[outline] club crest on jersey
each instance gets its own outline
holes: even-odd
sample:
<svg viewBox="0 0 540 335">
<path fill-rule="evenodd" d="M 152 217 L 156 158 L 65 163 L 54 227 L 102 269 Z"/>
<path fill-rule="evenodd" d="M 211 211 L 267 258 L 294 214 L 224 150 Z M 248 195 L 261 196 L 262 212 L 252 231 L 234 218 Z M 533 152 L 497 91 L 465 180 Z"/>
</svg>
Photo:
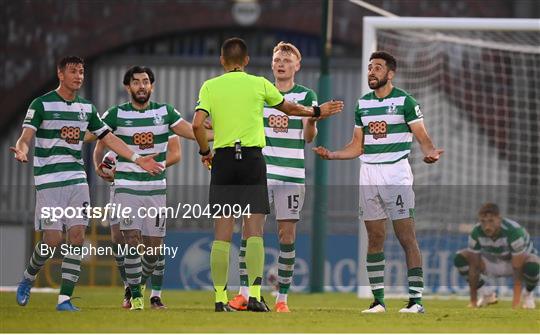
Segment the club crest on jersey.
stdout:
<svg viewBox="0 0 540 335">
<path fill-rule="evenodd" d="M 386 114 L 396 114 L 397 112 L 397 106 L 393 103 L 392 102 L 391 106 L 388 107 L 386 112 L 388 113 Z"/>
<path fill-rule="evenodd" d="M 159 125 L 163 124 L 163 116 L 156 114 L 154 114 L 154 122 L 153 120 L 154 125 Z"/>
<path fill-rule="evenodd" d="M 87 116 L 85 112 L 82 110 L 80 111 L 78 116 L 80 121 L 85 121 L 87 120 Z"/>
</svg>

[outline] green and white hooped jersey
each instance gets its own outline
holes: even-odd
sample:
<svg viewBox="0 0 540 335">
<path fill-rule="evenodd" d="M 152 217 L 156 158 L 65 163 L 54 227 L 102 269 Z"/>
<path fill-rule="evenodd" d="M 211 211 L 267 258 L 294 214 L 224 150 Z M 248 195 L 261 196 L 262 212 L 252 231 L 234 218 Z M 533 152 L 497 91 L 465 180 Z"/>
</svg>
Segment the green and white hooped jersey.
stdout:
<svg viewBox="0 0 540 335">
<path fill-rule="evenodd" d="M 501 261 L 507 261 L 511 260 L 512 255 L 518 255 L 524 253 L 528 253 L 537 254 L 537 250 L 534 247 L 528 232 L 516 222 L 506 218 L 502 218 L 500 234 L 494 239 L 487 236 L 483 231 L 480 224 L 475 225 L 468 239 L 468 249 L 473 252 L 480 253 L 489 260 L 494 262 Z"/>
<path fill-rule="evenodd" d="M 66 101 L 56 91 L 52 91 L 35 99 L 30 105 L 22 126 L 36 130 L 34 156 L 34 173 L 36 190 L 79 184 L 87 184 L 87 176 L 85 172 L 81 151 L 85 132 L 89 131 L 99 137 L 108 129 L 99 116 L 91 102 L 78 96 L 72 101 Z"/>
<path fill-rule="evenodd" d="M 305 178 L 304 151 L 305 144 L 302 117 L 294 116 L 288 116 L 284 113 L 276 109 L 264 107 L 264 125 L 265 129 L 266 145 L 263 150 L 267 166 L 267 179 L 271 179 L 300 184 L 305 184 Z M 314 91 L 301 85 L 296 84 L 292 89 L 287 92 L 281 92 L 285 100 L 297 103 L 306 106 L 317 106 L 317 97 Z"/>
<path fill-rule="evenodd" d="M 151 101 L 145 110 L 136 110 L 131 103 L 126 103 L 110 108 L 103 116 L 103 121 L 112 129 L 113 133 L 126 143 L 131 150 L 142 156 L 157 153 L 156 162 L 165 165 L 168 140 L 169 136 L 169 129 L 183 120 L 180 114 L 172 105 L 153 102 Z M 136 164 L 122 157 L 118 157 L 116 166 L 115 181 L 115 193 L 126 193 L 138 195 L 147 195 L 166 194 L 166 170 L 157 175 L 152 176 Z"/>
<path fill-rule="evenodd" d="M 363 163 L 382 164 L 393 163 L 409 156 L 413 139 L 413 135 L 409 126 L 410 124 L 421 121 L 423 117 L 418 104 L 408 93 L 398 88 L 394 87 L 389 95 L 382 99 L 378 98 L 373 91 L 365 95 L 359 99 L 355 112 L 355 121 L 356 127 L 361 127 L 364 135 L 364 153 L 359 157 Z"/>
</svg>

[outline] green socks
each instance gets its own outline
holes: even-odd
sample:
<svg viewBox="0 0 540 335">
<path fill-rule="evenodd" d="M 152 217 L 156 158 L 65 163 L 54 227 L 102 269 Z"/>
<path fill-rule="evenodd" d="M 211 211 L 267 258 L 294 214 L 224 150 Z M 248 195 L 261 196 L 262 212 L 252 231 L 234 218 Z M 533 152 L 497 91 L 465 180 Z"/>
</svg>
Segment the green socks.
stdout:
<svg viewBox="0 0 540 335">
<path fill-rule="evenodd" d="M 423 271 L 421 267 L 415 267 L 417 268 L 412 268 L 408 270 L 409 297 L 410 301 L 421 305 L 421 300 L 424 287 L 423 276 Z"/>
<path fill-rule="evenodd" d="M 370 284 L 374 299 L 378 301 L 382 304 L 384 304 L 384 278 L 385 260 L 384 253 L 379 253 L 367 254 L 367 270 Z"/>
<path fill-rule="evenodd" d="M 292 244 L 280 244 L 280 249 L 278 261 L 278 274 L 279 294 L 287 294 L 291 284 L 293 276 L 293 272 L 295 263 L 295 247 L 294 243 Z"/>
<path fill-rule="evenodd" d="M 212 280 L 214 285 L 215 295 L 215 302 L 221 302 L 225 304 L 228 303 L 227 290 L 226 292 L 228 275 L 229 258 L 230 242 L 215 240 L 212 245 L 210 258 L 211 274 Z"/>
<path fill-rule="evenodd" d="M 265 254 L 264 249 L 263 238 L 254 236 L 247 239 L 246 248 L 246 256 L 245 256 L 248 275 L 249 287 L 249 297 L 255 297 L 259 302 L 261 296 L 260 292 L 261 288 L 264 265 L 264 258 Z"/>
</svg>

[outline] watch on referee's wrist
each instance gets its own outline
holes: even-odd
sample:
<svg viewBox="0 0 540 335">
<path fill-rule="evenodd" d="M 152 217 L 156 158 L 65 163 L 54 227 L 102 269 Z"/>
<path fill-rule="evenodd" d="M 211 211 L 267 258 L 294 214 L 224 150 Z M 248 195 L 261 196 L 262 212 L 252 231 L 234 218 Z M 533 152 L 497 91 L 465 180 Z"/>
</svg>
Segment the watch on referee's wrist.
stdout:
<svg viewBox="0 0 540 335">
<path fill-rule="evenodd" d="M 313 106 L 313 110 L 314 114 L 313 117 L 319 117 L 321 114 L 321 108 L 318 106 Z"/>
<path fill-rule="evenodd" d="M 211 150 L 209 147 L 204 153 L 200 148 L 199 153 L 201 156 L 208 156 L 206 155 L 210 154 Z"/>
</svg>

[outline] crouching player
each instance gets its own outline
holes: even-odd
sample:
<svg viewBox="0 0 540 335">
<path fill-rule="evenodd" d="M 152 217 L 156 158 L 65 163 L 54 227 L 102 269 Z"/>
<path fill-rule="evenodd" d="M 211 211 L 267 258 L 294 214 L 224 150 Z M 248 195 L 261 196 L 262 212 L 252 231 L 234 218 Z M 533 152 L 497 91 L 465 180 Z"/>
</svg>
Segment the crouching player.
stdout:
<svg viewBox="0 0 540 335">
<path fill-rule="evenodd" d="M 513 298 L 513 308 L 519 308 L 522 290 L 522 281 L 525 285 L 525 291 L 523 295 L 523 308 L 535 309 L 534 290 L 538 284 L 540 265 L 539 258 L 536 250 L 527 231 L 517 223 L 501 216 L 498 206 L 492 203 L 487 203 L 481 207 L 478 214 L 480 222 L 473 229 L 469 237 L 468 248 L 458 251 L 455 256 L 454 262 L 460 274 L 466 278 L 470 287 L 470 307 L 483 307 L 497 302 L 496 294 L 487 287 L 483 276 L 490 277 L 498 277 L 513 276 L 514 281 Z"/>
</svg>

